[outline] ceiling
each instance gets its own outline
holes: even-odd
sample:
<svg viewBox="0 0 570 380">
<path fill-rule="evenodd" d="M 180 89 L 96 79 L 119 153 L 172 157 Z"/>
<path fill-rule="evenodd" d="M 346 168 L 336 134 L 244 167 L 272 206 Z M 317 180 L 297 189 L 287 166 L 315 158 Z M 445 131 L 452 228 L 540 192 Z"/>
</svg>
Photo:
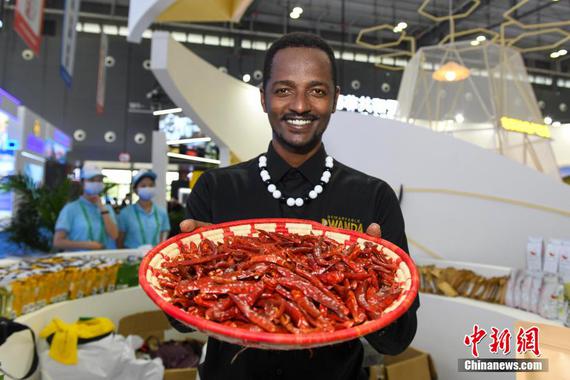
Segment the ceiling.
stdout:
<svg viewBox="0 0 570 380">
<path fill-rule="evenodd" d="M 222 24 L 209 24 L 203 27 L 216 26 L 220 32 L 226 30 L 229 34 L 244 31 L 268 35 L 298 30 L 313 32 L 321 35 L 329 41 L 348 45 L 355 43 L 358 32 L 362 29 L 381 24 L 395 25 L 404 20 L 408 25 L 407 34 L 416 38 L 418 47 L 436 44 L 450 31 L 448 21 L 437 23 L 421 15 L 417 11 L 423 1 L 417 0 L 254 0 L 238 25 Z M 474 28 L 487 28 L 497 32 L 503 19 L 503 13 L 517 2 L 513 0 L 481 0 L 479 5 L 469 17 L 455 21 L 456 32 Z M 531 0 L 513 14 L 514 18 L 524 23 L 531 23 L 561 21 L 566 15 L 570 15 L 570 0 Z M 128 16 L 128 0 L 82 0 L 82 11 L 123 20 Z M 527 65 L 553 71 L 563 72 L 570 60 L 563 59 L 553 60 L 548 57 L 552 50 L 525 54 Z M 522 39 L 518 46 L 527 47 L 556 43 L 562 37 L 554 32 Z M 439 16 L 449 14 L 450 2 L 446 0 L 431 0 L 425 9 L 430 13 Z M 454 13 L 464 12 L 473 4 L 473 0 L 452 0 L 451 7 Z M 374 42 L 385 42 L 394 40 L 394 34 L 390 29 L 368 37 Z M 296 20 L 290 19 L 289 14 L 294 6 L 300 6 L 304 10 L 302 16 Z M 521 33 L 521 28 L 509 27 L 506 32 L 509 37 L 513 37 Z M 62 7 L 63 0 L 47 0 L 47 7 Z M 570 51 L 570 42 L 567 41 L 565 47 Z"/>
</svg>

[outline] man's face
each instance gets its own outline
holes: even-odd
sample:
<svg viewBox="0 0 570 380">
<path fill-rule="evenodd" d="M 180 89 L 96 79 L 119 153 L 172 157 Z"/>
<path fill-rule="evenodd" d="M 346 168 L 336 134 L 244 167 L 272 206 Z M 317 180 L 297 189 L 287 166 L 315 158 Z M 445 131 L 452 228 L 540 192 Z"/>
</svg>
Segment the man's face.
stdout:
<svg viewBox="0 0 570 380">
<path fill-rule="evenodd" d="M 339 88 L 334 86 L 330 60 L 325 52 L 316 48 L 299 47 L 279 50 L 273 58 L 270 78 L 265 88 L 261 88 L 261 101 L 264 112 L 266 112 L 273 131 L 273 139 L 284 148 L 294 153 L 306 153 L 310 151 L 320 143 L 322 135 L 326 129 L 331 115 L 336 110 L 336 102 L 339 92 Z"/>
</svg>

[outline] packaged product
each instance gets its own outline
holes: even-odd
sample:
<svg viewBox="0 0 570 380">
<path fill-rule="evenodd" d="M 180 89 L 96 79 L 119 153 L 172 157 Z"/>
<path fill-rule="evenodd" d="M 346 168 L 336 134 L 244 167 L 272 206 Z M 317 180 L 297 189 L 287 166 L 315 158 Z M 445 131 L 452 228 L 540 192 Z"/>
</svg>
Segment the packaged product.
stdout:
<svg viewBox="0 0 570 380">
<path fill-rule="evenodd" d="M 563 241 L 559 248 L 559 262 L 558 266 L 559 270 L 559 274 L 565 282 L 570 282 L 570 241 Z"/>
<path fill-rule="evenodd" d="M 549 319 L 559 319 L 559 309 L 561 308 L 564 301 L 564 287 L 557 276 L 551 275 L 545 275 L 543 285 L 540 296 L 538 306 L 538 313 L 543 317 Z"/>
<path fill-rule="evenodd" d="M 517 282 L 518 277 L 522 276 L 524 273 L 523 271 L 514 269 L 512 271 L 507 284 L 507 288 L 505 302 L 506 305 L 512 307 L 516 307 L 515 296 L 515 289 Z"/>
<path fill-rule="evenodd" d="M 543 239 L 540 237 L 529 237 L 527 245 L 526 259 L 527 269 L 530 271 L 538 272 L 542 271 L 543 251 Z"/>
<path fill-rule="evenodd" d="M 524 278 L 521 284 L 520 291 L 521 295 L 520 296 L 520 303 L 518 307 L 524 310 L 530 311 L 531 299 L 531 289 L 533 284 L 534 278 L 533 273 L 526 273 Z"/>
<path fill-rule="evenodd" d="M 524 281 L 527 276 L 527 272 L 522 272 L 517 278 L 515 283 L 514 286 L 514 307 L 520 308 L 522 303 L 522 294 L 521 290 L 522 282 Z"/>
<path fill-rule="evenodd" d="M 544 255 L 543 272 L 553 274 L 558 274 L 559 259 L 560 253 L 562 246 L 561 240 L 550 240 L 546 247 Z"/>
<path fill-rule="evenodd" d="M 530 293 L 530 302 L 529 306 L 528 311 L 536 313 L 538 312 L 538 305 L 541 291 L 543 283 L 543 277 L 544 277 L 543 273 L 533 273 L 531 286 Z"/>
</svg>

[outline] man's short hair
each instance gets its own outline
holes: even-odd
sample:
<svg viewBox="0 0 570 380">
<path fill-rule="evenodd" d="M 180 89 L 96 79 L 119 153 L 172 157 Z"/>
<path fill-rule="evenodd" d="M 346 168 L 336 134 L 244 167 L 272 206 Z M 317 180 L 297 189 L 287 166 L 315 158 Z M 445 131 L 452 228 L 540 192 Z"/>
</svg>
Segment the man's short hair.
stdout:
<svg viewBox="0 0 570 380">
<path fill-rule="evenodd" d="M 263 88 L 265 89 L 270 77 L 272 65 L 274 57 L 278 51 L 287 48 L 302 47 L 319 49 L 326 53 L 329 58 L 331 65 L 331 70 L 334 86 L 338 85 L 337 81 L 336 60 L 332 49 L 325 40 L 318 36 L 313 34 L 300 32 L 296 32 L 287 34 L 272 43 L 265 56 L 263 75 Z"/>
</svg>

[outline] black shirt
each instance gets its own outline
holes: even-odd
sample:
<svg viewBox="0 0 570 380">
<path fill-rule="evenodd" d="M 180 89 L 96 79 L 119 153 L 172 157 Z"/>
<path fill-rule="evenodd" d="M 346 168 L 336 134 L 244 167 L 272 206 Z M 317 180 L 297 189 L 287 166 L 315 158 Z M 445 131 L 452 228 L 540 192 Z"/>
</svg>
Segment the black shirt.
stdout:
<svg viewBox="0 0 570 380">
<path fill-rule="evenodd" d="M 355 170 L 335 161 L 330 180 L 320 195 L 301 207 L 291 207 L 273 198 L 259 174 L 258 157 L 249 161 L 232 166 L 208 171 L 200 177 L 188 199 L 187 207 L 190 218 L 206 222 L 217 223 L 243 219 L 273 217 L 297 218 L 313 220 L 327 225 L 364 232 L 372 222 L 380 223 L 383 238 L 396 244 L 407 252 L 408 248 L 404 228 L 404 222 L 397 198 L 389 185 L 383 181 Z M 363 348 L 359 340 L 309 350 L 275 351 L 249 348 L 240 352 L 244 347 L 209 338 L 207 347 L 206 360 L 200 367 L 200 377 L 205 380 L 218 379 L 322 379 L 357 379 L 366 378 L 362 369 Z M 267 168 L 272 181 L 284 195 L 304 198 L 315 185 L 319 184 L 325 165 L 326 152 L 323 147 L 312 157 L 297 168 L 290 167 L 275 151 L 270 143 L 267 155 Z M 411 343 L 416 331 L 416 310 L 420 302 L 416 299 L 410 310 L 387 328 L 365 337 L 379 353 L 396 354 L 402 351 Z"/>
</svg>

